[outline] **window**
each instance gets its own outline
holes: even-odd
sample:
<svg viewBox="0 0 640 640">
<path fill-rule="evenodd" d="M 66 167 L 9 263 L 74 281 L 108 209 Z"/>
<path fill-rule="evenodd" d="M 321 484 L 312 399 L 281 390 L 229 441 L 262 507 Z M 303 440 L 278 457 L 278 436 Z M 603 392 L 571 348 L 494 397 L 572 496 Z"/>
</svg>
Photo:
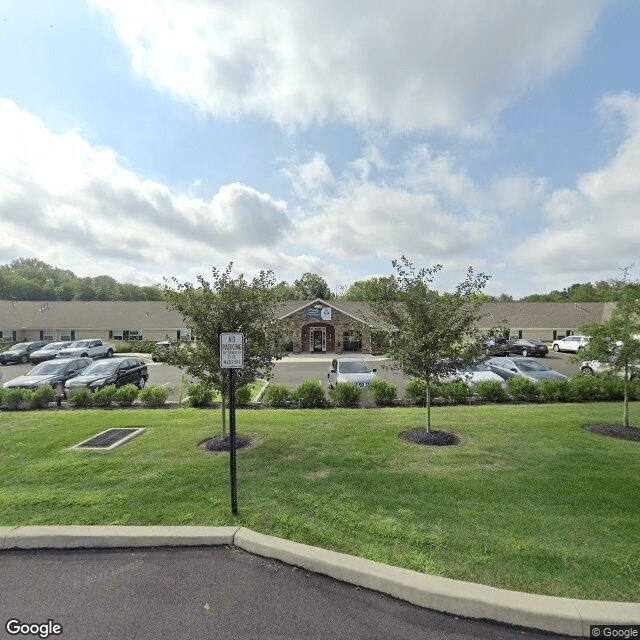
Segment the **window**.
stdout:
<svg viewBox="0 0 640 640">
<path fill-rule="evenodd" d="M 54 341 L 54 332 L 51 330 L 41 330 L 40 333 L 40 340 Z"/>
<path fill-rule="evenodd" d="M 139 341 L 143 340 L 143 332 L 138 330 L 115 329 L 109 331 L 109 339 L 118 340 Z"/>
<path fill-rule="evenodd" d="M 76 339 L 75 336 L 75 330 L 73 330 L 63 329 L 59 331 L 60 337 L 60 341 L 73 341 Z"/>
<path fill-rule="evenodd" d="M 16 331 L 0 331 L 0 342 L 15 342 L 16 340 Z"/>
<path fill-rule="evenodd" d="M 358 331 L 345 331 L 343 334 L 343 351 L 362 351 L 362 332 Z"/>
</svg>

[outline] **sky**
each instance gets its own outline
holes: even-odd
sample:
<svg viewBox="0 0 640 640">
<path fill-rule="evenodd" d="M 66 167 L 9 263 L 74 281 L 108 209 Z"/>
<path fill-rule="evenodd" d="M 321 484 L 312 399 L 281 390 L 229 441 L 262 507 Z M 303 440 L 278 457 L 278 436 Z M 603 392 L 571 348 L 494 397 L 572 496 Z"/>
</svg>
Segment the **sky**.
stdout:
<svg viewBox="0 0 640 640">
<path fill-rule="evenodd" d="M 405 256 L 418 267 L 443 264 L 438 287 L 447 290 L 463 278 L 469 266 L 490 276 L 485 292 L 520 297 L 584 282 L 640 276 L 640 8 L 631 0 L 396 0 L 134 0 L 1 0 L 0 19 L 0 264 L 31 256 L 80 276 L 109 275 L 124 283 L 155 284 L 174 277 L 184 283 L 233 262 L 236 270 L 250 276 L 267 269 L 289 284 L 308 272 L 321 275 L 335 294 L 357 280 L 393 274 L 392 260 Z"/>
</svg>

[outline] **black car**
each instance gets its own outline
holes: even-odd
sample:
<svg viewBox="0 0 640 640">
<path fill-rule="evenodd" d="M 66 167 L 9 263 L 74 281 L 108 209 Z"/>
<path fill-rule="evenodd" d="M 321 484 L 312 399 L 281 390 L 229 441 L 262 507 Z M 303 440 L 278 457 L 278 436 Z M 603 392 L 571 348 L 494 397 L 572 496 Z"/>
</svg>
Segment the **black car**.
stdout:
<svg viewBox="0 0 640 640">
<path fill-rule="evenodd" d="M 509 355 L 509 350 L 511 343 L 507 338 L 496 336 L 488 336 L 483 343 L 483 350 L 486 356 L 505 356 Z"/>
<path fill-rule="evenodd" d="M 34 363 L 38 363 L 55 358 L 59 350 L 72 344 L 72 341 L 65 341 L 61 342 L 50 342 L 43 347 L 32 352 L 29 357 L 29 360 Z"/>
<path fill-rule="evenodd" d="M 521 338 L 511 343 L 509 347 L 509 353 L 516 353 L 525 357 L 530 356 L 540 356 L 544 357 L 548 352 L 548 348 L 545 343 L 540 340 L 532 338 L 530 339 L 525 339 Z"/>
<path fill-rule="evenodd" d="M 99 361 L 95 362 L 78 376 L 68 381 L 65 385 L 67 392 L 86 387 L 93 391 L 112 385 L 119 387 L 132 383 L 142 389 L 145 385 L 149 377 L 146 363 L 142 359 L 126 357 Z"/>
<path fill-rule="evenodd" d="M 27 363 L 31 353 L 43 347 L 47 344 L 47 341 L 33 341 L 31 342 L 24 342 L 18 343 L 0 354 L 0 364 L 19 363 Z"/>
<path fill-rule="evenodd" d="M 20 388 L 25 389 L 36 390 L 44 386 L 49 385 L 56 388 L 80 373 L 93 363 L 93 360 L 89 358 L 69 358 L 67 359 L 57 359 L 53 361 L 47 361 L 39 364 L 25 374 L 8 381 L 2 386 L 6 389 Z"/>
</svg>

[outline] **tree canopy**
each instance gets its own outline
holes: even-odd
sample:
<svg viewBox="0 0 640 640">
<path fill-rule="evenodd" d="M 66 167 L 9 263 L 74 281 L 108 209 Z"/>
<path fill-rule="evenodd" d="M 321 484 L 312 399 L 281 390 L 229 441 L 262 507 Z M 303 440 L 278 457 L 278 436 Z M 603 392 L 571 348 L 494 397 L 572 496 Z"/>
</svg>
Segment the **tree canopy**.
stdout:
<svg viewBox="0 0 640 640">
<path fill-rule="evenodd" d="M 479 295 L 489 279 L 488 275 L 481 273 L 476 274 L 470 266 L 464 280 L 458 284 L 453 293 L 440 293 L 431 287 L 443 266 L 438 264 L 431 268 L 417 268 L 404 256 L 399 260 L 391 262 L 396 272 L 392 277 L 398 290 L 403 294 L 400 300 L 384 296 L 372 301 L 372 307 L 394 331 L 388 354 L 398 368 L 408 377 L 425 379 L 427 386 L 427 429 L 431 424 L 430 399 L 432 385 L 437 382 L 439 375 L 453 367 L 459 358 L 469 359 L 477 346 L 477 332 L 476 325 L 482 300 Z"/>
<path fill-rule="evenodd" d="M 259 376 L 269 378 L 276 359 L 282 356 L 279 347 L 282 329 L 277 322 L 277 299 L 275 293 L 275 280 L 272 271 L 264 271 L 250 281 L 242 274 L 232 278 L 232 263 L 223 271 L 213 268 L 211 282 L 201 275 L 197 279 L 200 286 L 195 286 L 191 283 L 180 283 L 175 279 L 164 287 L 164 295 L 171 306 L 182 314 L 190 334 L 197 339 L 195 344 L 186 346 L 176 341 L 167 353 L 167 362 L 178 366 L 201 381 L 207 388 L 218 389 L 225 397 L 228 392 L 228 371 L 220 366 L 220 334 L 224 332 L 242 332 L 245 337 L 244 367 L 237 370 L 236 378 L 238 385 L 251 383 Z"/>
<path fill-rule="evenodd" d="M 73 272 L 54 267 L 34 258 L 19 258 L 6 265 L 0 265 L 0 299 L 57 301 L 84 300 L 116 301 L 123 300 L 162 300 L 162 288 L 158 286 L 145 286 L 118 283 L 115 279 L 107 275 L 92 277 L 77 277 Z"/>
<path fill-rule="evenodd" d="M 619 299 L 610 319 L 602 323 L 585 325 L 580 329 L 584 334 L 590 336 L 591 340 L 571 359 L 578 362 L 593 360 L 605 363 L 609 371 L 620 376 L 624 381 L 623 425 L 629 427 L 629 413 L 628 404 L 630 379 L 638 373 L 636 367 L 640 362 L 640 285 L 620 283 Z"/>
</svg>

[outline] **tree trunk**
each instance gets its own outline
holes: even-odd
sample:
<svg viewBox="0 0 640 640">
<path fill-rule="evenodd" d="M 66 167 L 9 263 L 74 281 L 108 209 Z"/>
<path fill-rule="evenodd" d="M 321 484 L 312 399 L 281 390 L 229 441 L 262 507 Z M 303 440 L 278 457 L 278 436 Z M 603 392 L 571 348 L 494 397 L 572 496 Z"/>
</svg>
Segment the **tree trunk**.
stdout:
<svg viewBox="0 0 640 640">
<path fill-rule="evenodd" d="M 623 424 L 625 427 L 629 427 L 629 395 L 628 390 L 629 382 L 628 369 L 629 368 L 625 367 L 624 392 L 624 398 L 623 403 L 624 407 L 623 412 Z"/>
<path fill-rule="evenodd" d="M 430 381 L 427 381 L 427 398 L 426 402 L 427 406 L 427 432 L 429 433 L 431 429 L 431 386 Z"/>
<path fill-rule="evenodd" d="M 222 399 L 221 406 L 221 413 L 222 411 L 221 419 L 222 425 L 221 423 L 222 431 L 222 438 L 224 439 L 226 436 L 226 404 L 225 397 L 224 393 L 222 394 L 221 395 Z"/>
</svg>

